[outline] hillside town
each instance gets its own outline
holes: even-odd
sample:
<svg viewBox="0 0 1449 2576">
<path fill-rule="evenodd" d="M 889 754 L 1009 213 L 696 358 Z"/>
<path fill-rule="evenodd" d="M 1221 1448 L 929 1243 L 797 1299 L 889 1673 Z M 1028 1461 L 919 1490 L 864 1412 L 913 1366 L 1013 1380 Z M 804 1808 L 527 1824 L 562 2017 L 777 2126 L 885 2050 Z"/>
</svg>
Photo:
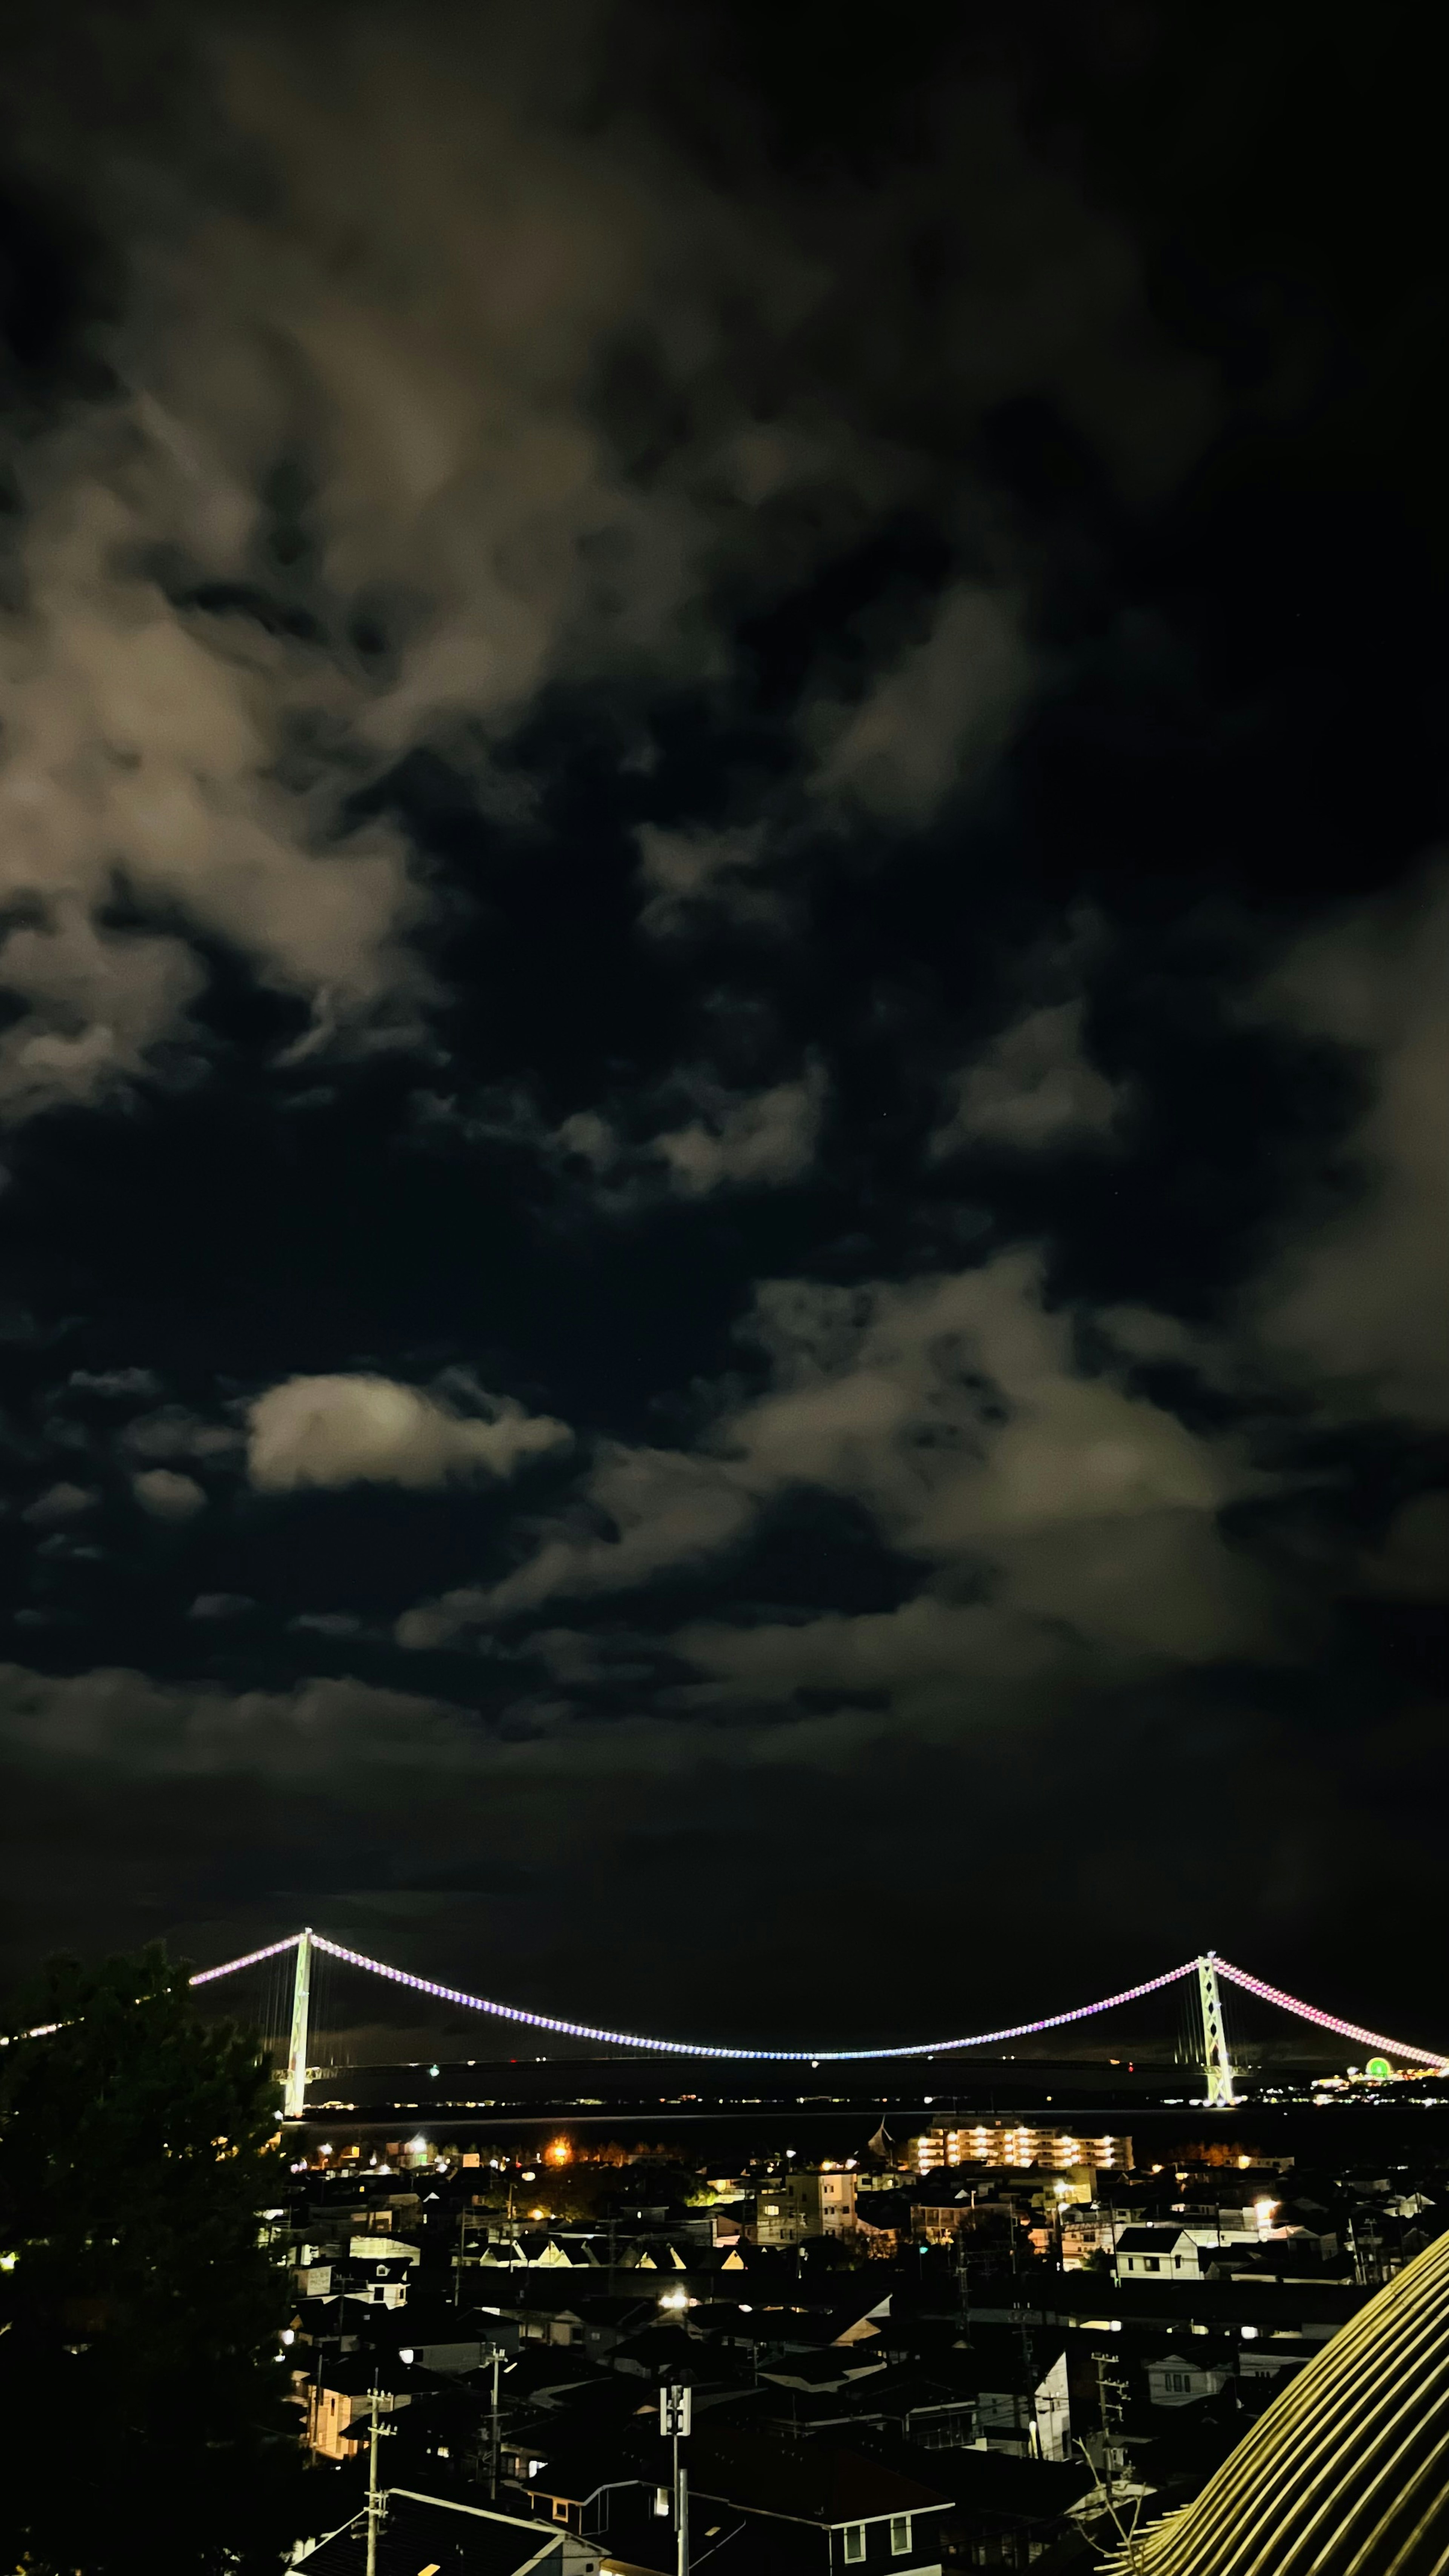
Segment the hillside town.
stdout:
<svg viewBox="0 0 1449 2576">
<path fill-rule="evenodd" d="M 1449 2172 L 1398 2165 L 1332 2171 L 1279 2156 L 1264 2162 L 1215 2137 L 1160 2163 L 1134 2153 L 1134 2141 L 989 2125 L 893 2141 L 879 2130 L 855 2158 L 809 2166 L 781 2151 L 711 2171 L 641 2143 L 585 2146 L 563 2133 L 532 2149 L 437 2144 L 422 2136 L 299 2154 L 266 2228 L 295 2293 L 285 2334 L 314 2510 L 292 2556 L 314 2576 L 524 2576 L 666 2576 L 707 2566 L 719 2576 L 785 2576 L 857 2566 L 912 2576 L 979 2568 L 1086 2569 L 1148 2521 L 1191 2500 L 1280 2392 L 1443 2229 Z"/>
</svg>

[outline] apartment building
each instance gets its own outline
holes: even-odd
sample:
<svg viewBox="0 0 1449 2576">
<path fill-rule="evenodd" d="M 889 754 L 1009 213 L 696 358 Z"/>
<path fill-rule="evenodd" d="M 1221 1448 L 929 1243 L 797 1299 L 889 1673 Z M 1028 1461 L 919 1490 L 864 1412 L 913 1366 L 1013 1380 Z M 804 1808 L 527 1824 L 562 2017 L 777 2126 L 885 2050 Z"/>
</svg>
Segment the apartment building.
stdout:
<svg viewBox="0 0 1449 2576">
<path fill-rule="evenodd" d="M 1023 2168 L 1037 2166 L 1053 2170 L 1126 2171 L 1133 2166 L 1132 2140 L 1124 2136 L 1087 2136 L 1058 2127 L 988 2122 L 965 2126 L 937 2123 L 911 2141 L 912 2170 L 920 2173 L 965 2163 Z"/>
</svg>

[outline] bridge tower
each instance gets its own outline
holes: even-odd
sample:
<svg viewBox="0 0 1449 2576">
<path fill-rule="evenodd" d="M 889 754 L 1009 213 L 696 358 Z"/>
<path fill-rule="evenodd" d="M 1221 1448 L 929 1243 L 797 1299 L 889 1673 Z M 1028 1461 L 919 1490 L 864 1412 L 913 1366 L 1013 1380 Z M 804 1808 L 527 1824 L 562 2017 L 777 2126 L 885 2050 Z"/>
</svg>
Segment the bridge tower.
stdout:
<svg viewBox="0 0 1449 2576">
<path fill-rule="evenodd" d="M 1203 2055 L 1206 2101 L 1210 2107 L 1232 2106 L 1236 2100 L 1232 2069 L 1227 2052 L 1215 1953 L 1200 1954 L 1196 1961 L 1203 2030 Z"/>
<path fill-rule="evenodd" d="M 308 2065 L 310 1976 L 312 1952 L 312 1935 L 309 1926 L 298 1935 L 295 1960 L 293 2002 L 288 2062 L 284 2092 L 283 2117 L 289 2120 L 300 2120 L 304 2115 Z"/>
</svg>

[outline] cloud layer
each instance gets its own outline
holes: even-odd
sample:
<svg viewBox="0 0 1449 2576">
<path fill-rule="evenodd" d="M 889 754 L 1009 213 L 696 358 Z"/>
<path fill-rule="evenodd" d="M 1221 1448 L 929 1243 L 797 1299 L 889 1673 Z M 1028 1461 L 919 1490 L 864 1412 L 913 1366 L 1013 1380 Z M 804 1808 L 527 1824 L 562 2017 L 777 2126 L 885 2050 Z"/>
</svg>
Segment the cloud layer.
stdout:
<svg viewBox="0 0 1449 2576">
<path fill-rule="evenodd" d="M 1441 1424 L 1449 1420 L 1449 1339 L 1442 1328 L 1449 1298 L 1449 877 L 1440 866 L 1412 892 L 1343 917 L 1300 943 L 1270 989 L 1271 1004 L 1298 1025 L 1358 1051 L 1367 1077 L 1368 1101 L 1349 1143 L 1356 1187 L 1347 1206 L 1286 1249 L 1268 1285 L 1263 1321 L 1273 1344 L 1337 1386 L 1341 1403 L 1369 1400 Z"/>
<path fill-rule="evenodd" d="M 1443 585 L 1422 533 L 1443 477 L 1434 385 L 1418 385 L 1433 149 L 1406 150 L 1399 82 L 1387 186 L 1340 145 L 1367 105 L 1215 20 L 1135 38 L 1079 17 L 1064 47 L 1019 9 L 886 27 L 863 54 L 818 13 L 546 0 L 542 10 L 138 9 L 61 14 L 18 0 L 1 32 L 0 333 L 0 1122 L 0 1547 L 11 1644 L 0 1698 L 15 1942 L 284 1928 L 348 1908 L 523 1968 L 546 2006 L 587 1982 L 809 2017 L 820 1921 L 871 1889 L 900 1938 L 858 1963 L 850 2013 L 898 2015 L 902 1939 L 927 2027 L 959 1983 L 962 1878 L 1020 1937 L 970 1975 L 1032 1976 L 1087 1948 L 1126 1983 L 1147 1939 L 1334 1957 L 1344 1982 L 1435 1953 L 1403 1915 L 1440 1876 L 1449 930 L 1441 862 Z"/>
<path fill-rule="evenodd" d="M 247 1466 L 252 1484 L 263 1492 L 283 1492 L 305 1487 L 337 1488 L 365 1481 L 419 1488 L 480 1475 L 505 1478 L 524 1460 L 568 1443 L 567 1427 L 547 1417 L 530 1416 L 512 1400 L 485 1400 L 488 1410 L 467 1415 L 424 1391 L 374 1375 L 297 1377 L 268 1390 L 249 1407 Z"/>
<path fill-rule="evenodd" d="M 673 1639 L 680 1656 L 710 1674 L 786 1700 L 801 1688 L 881 1692 L 920 1714 L 925 1676 L 935 1708 L 968 1725 L 975 1684 L 1069 1674 L 1090 1648 L 1107 1658 L 1201 1660 L 1271 1642 L 1270 1606 L 1252 1569 L 1224 1542 L 1219 1515 L 1256 1483 L 1236 1441 L 1193 1437 L 1175 1415 L 1132 1391 L 1121 1368 L 1085 1373 L 1074 1355 L 1072 1317 L 1047 1309 L 1037 1258 L 1017 1252 L 960 1275 L 839 1290 L 797 1280 L 763 1288 L 745 1333 L 769 1354 L 771 1385 L 752 1402 L 717 1416 L 693 1452 L 609 1450 L 588 1473 L 562 1522 L 492 1590 L 465 1589 L 410 1611 L 399 1624 L 399 1641 L 413 1649 L 559 1602 L 632 1591 L 737 1547 L 771 1501 L 811 1486 L 864 1509 L 882 1541 L 916 1562 L 926 1581 L 920 1597 L 895 1612 L 770 1624 L 754 1611 L 739 1630 L 691 1628 Z"/>
<path fill-rule="evenodd" d="M 708 175 L 663 112 L 648 122 L 613 90 L 609 18 L 574 7 L 522 24 L 422 8 L 403 43 L 368 14 L 280 28 L 267 12 L 223 13 L 195 46 L 164 11 L 136 23 L 149 113 L 129 118 L 123 44 L 83 89 L 43 77 L 48 32 L 30 32 L 28 176 L 115 244 L 122 290 L 87 339 L 109 397 L 89 412 L 72 405 L 20 455 L 26 519 L 1 643 L 11 706 L 0 783 L 6 923 L 0 977 L 22 1007 L 0 1051 L 0 1105 L 11 1118 L 169 1074 L 201 1052 L 217 942 L 292 1007 L 293 1045 L 316 1055 L 417 1039 L 438 997 L 414 943 L 435 906 L 388 809 L 358 810 L 396 761 L 427 745 L 486 775 L 492 748 L 551 689 L 603 678 L 722 681 L 741 603 L 763 610 L 902 510 L 943 503 L 943 440 L 961 549 L 980 555 L 959 441 L 993 406 L 1043 388 L 1091 423 L 1130 480 L 1143 437 L 1185 462 L 1211 416 L 1204 375 L 1152 334 L 1126 236 L 1031 152 L 1001 91 L 955 100 L 959 129 L 886 207 L 849 183 L 784 190 L 754 165 Z M 1005 567 L 947 579 L 897 646 L 860 631 L 849 676 L 819 671 L 800 720 L 817 765 L 804 797 L 919 826 L 999 755 L 1032 690 L 1026 592 Z M 645 926 L 658 934 L 706 914 L 778 923 L 751 815 L 735 830 L 644 825 Z M 971 282 L 941 314 L 912 285 L 915 236 L 932 226 L 955 243 Z M 893 307 L 906 343 L 895 366 L 856 326 L 861 292 Z M 636 57 L 645 99 L 657 33 Z M 911 376 L 934 377 L 933 424 Z"/>
</svg>

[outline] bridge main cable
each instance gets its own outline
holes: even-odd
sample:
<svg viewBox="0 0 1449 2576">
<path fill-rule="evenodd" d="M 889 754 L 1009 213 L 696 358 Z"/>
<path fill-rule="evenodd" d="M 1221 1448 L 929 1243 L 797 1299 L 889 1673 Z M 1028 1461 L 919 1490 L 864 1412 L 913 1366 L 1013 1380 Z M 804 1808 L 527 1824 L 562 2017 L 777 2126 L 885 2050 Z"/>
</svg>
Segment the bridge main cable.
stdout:
<svg viewBox="0 0 1449 2576">
<path fill-rule="evenodd" d="M 192 1987 L 204 1984 L 260 1963 L 295 1948 L 303 1936 L 299 1931 L 263 1947 L 211 1968 L 193 1973 L 188 1981 Z"/>
<path fill-rule="evenodd" d="M 1214 1954 L 1218 1973 L 1246 1991 L 1317 2026 L 1385 2053 L 1449 2072 L 1449 2060 L 1443 2052 L 1432 2052 L 1372 2031 L 1326 2013 L 1230 1964 L 1218 1954 Z"/>
<path fill-rule="evenodd" d="M 951 2039 L 867 2049 L 763 2050 L 724 2044 L 685 2042 L 597 2028 L 484 1999 L 399 1969 L 341 1945 L 320 1934 L 297 1932 L 190 1976 L 191 1986 L 207 1984 L 297 1948 L 304 1939 L 337 1959 L 431 1997 L 534 2028 L 667 2054 L 766 2062 L 822 2064 L 948 2053 L 1058 2028 L 1143 1997 L 1197 1971 L 1202 1961 L 1195 1959 L 1092 2003 L 993 2031 Z M 1429 2051 L 1329 2014 L 1211 1953 L 1217 1972 L 1244 1990 L 1325 2030 L 1449 2074 L 1449 2053 Z M 48 2024 L 23 2032 L 0 2035 L 0 2045 L 9 2046 L 13 2039 L 51 2035 L 60 2025 Z"/>
<path fill-rule="evenodd" d="M 925 2042 L 850 2049 L 766 2049 L 663 2038 L 591 2026 L 486 1999 L 398 1968 L 311 1932 L 311 1945 L 337 1960 L 434 1999 L 552 2033 L 668 2055 L 810 2065 L 930 2056 L 1036 2034 L 1090 2017 L 1155 1992 L 1196 1971 L 1195 1959 L 1092 2003 L 984 2033 Z M 211 1981 L 295 1947 L 304 1936 L 299 1933 L 192 1977 L 193 1984 Z"/>
</svg>

